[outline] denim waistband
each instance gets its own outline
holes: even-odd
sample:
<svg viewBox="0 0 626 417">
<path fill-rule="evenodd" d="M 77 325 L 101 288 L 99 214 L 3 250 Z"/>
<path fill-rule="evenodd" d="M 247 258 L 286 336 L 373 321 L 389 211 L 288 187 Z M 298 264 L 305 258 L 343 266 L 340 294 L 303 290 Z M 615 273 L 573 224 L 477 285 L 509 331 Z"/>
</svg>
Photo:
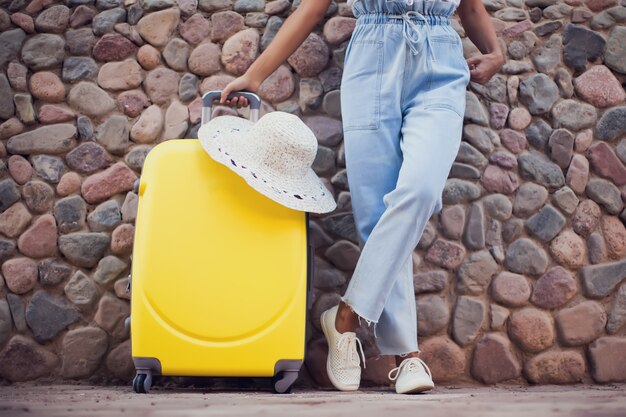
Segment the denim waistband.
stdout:
<svg viewBox="0 0 626 417">
<path fill-rule="evenodd" d="M 425 17 L 428 21 L 432 18 L 434 24 L 439 24 L 438 21 L 445 22 L 449 17 L 453 15 L 457 7 L 455 3 L 449 1 L 435 0 L 413 0 L 410 5 L 406 0 L 357 0 L 352 7 L 354 16 L 358 18 L 369 15 L 380 15 L 383 17 L 377 18 L 366 18 L 369 19 L 382 19 L 378 21 L 373 21 L 370 23 L 386 23 L 384 15 L 400 15 L 413 12 Z"/>
<path fill-rule="evenodd" d="M 395 24 L 402 25 L 403 36 L 412 53 L 416 56 L 419 52 L 419 46 L 423 38 L 425 38 L 425 46 L 428 50 L 432 61 L 436 61 L 431 42 L 431 26 L 450 25 L 449 15 L 454 12 L 455 8 L 454 4 L 449 2 L 434 1 L 426 2 L 401 3 L 404 7 L 399 7 L 400 3 L 386 1 L 381 5 L 390 6 L 387 10 L 375 12 L 357 14 L 357 26 L 372 24 Z M 359 0 L 354 6 L 354 9 L 367 6 Z M 394 6 L 398 13 L 388 10 Z M 422 12 L 426 7 L 430 12 Z"/>
<path fill-rule="evenodd" d="M 419 25 L 423 25 L 427 23 L 429 25 L 451 25 L 450 20 L 448 16 L 427 14 L 413 14 L 405 13 L 401 14 L 387 13 L 366 13 L 358 16 L 356 24 L 403 24 L 403 15 L 411 20 L 412 23 Z"/>
</svg>

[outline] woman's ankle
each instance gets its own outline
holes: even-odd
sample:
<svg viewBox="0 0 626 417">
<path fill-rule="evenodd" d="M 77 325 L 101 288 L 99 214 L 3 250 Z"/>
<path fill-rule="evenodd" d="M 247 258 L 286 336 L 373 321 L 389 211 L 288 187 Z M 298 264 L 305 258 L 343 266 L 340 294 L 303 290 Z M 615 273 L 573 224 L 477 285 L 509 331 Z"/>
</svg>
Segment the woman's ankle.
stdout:
<svg viewBox="0 0 626 417">
<path fill-rule="evenodd" d="M 419 358 L 419 352 L 413 352 L 402 355 L 397 355 L 395 356 L 396 366 L 400 366 L 400 365 L 405 359 L 410 358 Z"/>
<path fill-rule="evenodd" d="M 359 323 L 358 316 L 349 306 L 342 301 L 339 305 L 338 311 L 336 317 L 335 324 L 336 330 L 340 333 L 351 332 L 355 332 L 357 328 Z"/>
</svg>

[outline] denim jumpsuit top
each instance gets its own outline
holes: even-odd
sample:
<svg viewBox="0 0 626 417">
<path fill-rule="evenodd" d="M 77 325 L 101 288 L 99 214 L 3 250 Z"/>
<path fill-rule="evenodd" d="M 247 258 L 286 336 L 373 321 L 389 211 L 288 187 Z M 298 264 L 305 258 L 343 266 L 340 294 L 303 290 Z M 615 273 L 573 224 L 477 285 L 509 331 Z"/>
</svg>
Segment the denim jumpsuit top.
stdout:
<svg viewBox="0 0 626 417">
<path fill-rule="evenodd" d="M 442 208 L 441 195 L 460 144 L 469 72 L 463 53 L 460 38 L 450 24 L 450 18 L 457 6 L 456 2 L 440 1 L 378 0 L 357 0 L 352 7 L 357 23 L 346 51 L 341 90 L 341 103 L 347 173 L 353 211 L 361 249 L 361 255 L 342 300 L 361 317 L 375 324 L 376 342 L 381 354 L 397 355 L 417 351 L 417 316 L 413 277 L 413 253 L 431 216 Z"/>
</svg>

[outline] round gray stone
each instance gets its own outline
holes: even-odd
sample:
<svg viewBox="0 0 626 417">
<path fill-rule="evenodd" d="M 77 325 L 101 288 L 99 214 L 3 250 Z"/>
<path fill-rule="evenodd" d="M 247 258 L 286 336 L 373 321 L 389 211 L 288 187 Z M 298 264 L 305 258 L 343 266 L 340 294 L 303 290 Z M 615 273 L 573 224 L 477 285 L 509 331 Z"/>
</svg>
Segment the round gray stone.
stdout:
<svg viewBox="0 0 626 417">
<path fill-rule="evenodd" d="M 91 376 L 98 368 L 108 348 L 108 337 L 105 331 L 97 327 L 85 327 L 69 331 L 63 338 L 63 358 L 61 372 L 64 378 L 82 378 Z"/>
<path fill-rule="evenodd" d="M 171 7 L 175 5 L 175 0 L 139 0 L 139 3 L 144 10 L 149 11 L 154 11 L 163 9 Z"/>
<path fill-rule="evenodd" d="M 65 166 L 61 158 L 47 155 L 35 155 L 30 158 L 30 161 L 35 171 L 40 178 L 51 183 L 58 183 Z"/>
<path fill-rule="evenodd" d="M 6 145 L 9 152 L 13 154 L 62 154 L 71 150 L 75 144 L 76 128 L 73 124 L 67 123 L 43 126 L 33 130 L 13 136 L 9 140 Z"/>
<path fill-rule="evenodd" d="M 612 141 L 622 136 L 626 135 L 626 123 L 624 122 L 626 119 L 626 106 L 616 107 L 608 110 L 602 115 L 595 128 L 595 135 L 598 139 L 606 141 Z M 626 145 L 621 145 L 623 150 L 626 149 Z M 625 154 L 624 150 L 620 153 Z M 626 159 L 626 157 L 621 159 Z"/>
<path fill-rule="evenodd" d="M 482 198 L 483 205 L 489 216 L 495 219 L 502 221 L 508 220 L 512 214 L 512 204 L 509 198 L 502 194 L 491 194 Z"/>
<path fill-rule="evenodd" d="M 324 175 L 329 174 L 336 169 L 335 165 L 336 157 L 334 150 L 330 148 L 322 146 L 318 146 L 317 153 L 312 165 L 313 170 L 319 175 Z"/>
<path fill-rule="evenodd" d="M 537 275 L 544 273 L 548 265 L 548 257 L 543 249 L 530 239 L 526 238 L 521 238 L 512 243 L 508 248 L 505 261 L 507 266 L 510 271 L 522 274 Z"/>
<path fill-rule="evenodd" d="M 517 190 L 513 207 L 513 211 L 516 216 L 525 217 L 534 213 L 542 207 L 548 198 L 548 191 L 543 187 L 537 184 L 530 182 L 524 184 Z"/>
<path fill-rule="evenodd" d="M 11 313 L 8 302 L 4 299 L 0 299 L 0 346 L 3 346 L 9 338 L 11 334 L 12 330 L 12 322 Z"/>
<path fill-rule="evenodd" d="M 552 108 L 553 124 L 556 127 L 562 127 L 576 131 L 591 127 L 594 125 L 597 119 L 597 112 L 596 108 L 586 103 L 582 103 L 571 99 L 567 99 L 559 102 Z"/>
<path fill-rule="evenodd" d="M 556 34 L 550 37 L 543 45 L 538 48 L 530 55 L 537 71 L 552 75 L 555 69 L 561 62 L 561 53 L 563 47 L 560 35 Z M 551 21 L 540 29 L 547 29 L 552 30 L 555 25 L 550 25 Z M 557 21 L 557 26 L 561 27 L 561 22 Z"/>
<path fill-rule="evenodd" d="M 472 294 L 477 295 L 483 293 L 489 285 L 493 276 L 500 269 L 493 257 L 487 250 L 481 250 L 470 255 L 468 259 L 464 260 L 457 272 L 457 283 L 456 287 L 459 294 Z"/>
<path fill-rule="evenodd" d="M 459 162 L 469 164 L 478 168 L 483 168 L 488 165 L 488 161 L 486 157 L 479 151 L 467 142 L 461 142 L 455 161 Z"/>
<path fill-rule="evenodd" d="M 69 23 L 70 13 L 70 9 L 63 5 L 55 5 L 41 11 L 35 20 L 35 27 L 38 32 L 47 32 L 61 34 L 65 31 Z"/>
<path fill-rule="evenodd" d="M 265 29 L 261 38 L 260 44 L 261 50 L 265 50 L 274 38 L 281 27 L 284 21 L 285 20 L 277 16 L 271 16 L 268 20 Z"/>
<path fill-rule="evenodd" d="M 28 208 L 32 211 L 42 214 L 50 211 L 53 205 L 55 193 L 53 188 L 49 185 L 41 181 L 33 180 L 25 184 L 22 188 L 22 196 Z"/>
<path fill-rule="evenodd" d="M 16 294 L 7 294 L 7 300 L 13 322 L 17 331 L 23 333 L 27 331 L 27 326 L 25 316 L 25 306 L 24 302 L 20 296 Z"/>
<path fill-rule="evenodd" d="M 73 232 L 79 230 L 84 227 L 87 208 L 85 201 L 79 195 L 74 195 L 60 199 L 55 204 L 53 213 L 60 231 L 63 233 Z"/>
<path fill-rule="evenodd" d="M 69 261 L 78 266 L 89 268 L 95 266 L 102 257 L 108 248 L 110 243 L 110 236 L 106 233 L 90 233 L 78 232 L 65 235 L 59 236 L 59 249 Z"/>
<path fill-rule="evenodd" d="M 467 122 L 474 123 L 484 126 L 488 126 L 489 120 L 487 112 L 483 105 L 481 104 L 476 95 L 470 92 L 466 92 L 466 106 L 464 118 Z"/>
<path fill-rule="evenodd" d="M 13 95 L 11 91 L 11 87 L 7 78 L 5 74 L 0 73 L 0 119 L 10 119 L 15 113 L 15 105 L 13 99 Z"/>
<path fill-rule="evenodd" d="M 605 208 L 610 214 L 617 215 L 624 208 L 624 204 L 622 200 L 620 190 L 611 182 L 604 179 L 594 178 L 589 180 L 585 191 L 590 198 L 597 203 L 605 207 Z"/>
<path fill-rule="evenodd" d="M 135 3 L 133 4 L 127 8 L 127 23 L 132 26 L 136 25 L 143 16 L 144 12 L 139 3 Z"/>
<path fill-rule="evenodd" d="M 447 180 L 443 193 L 443 204 L 454 204 L 463 203 L 475 200 L 480 197 L 481 192 L 479 187 L 472 182 L 460 179 L 451 178 Z"/>
<path fill-rule="evenodd" d="M 91 231 L 97 232 L 104 231 L 110 231 L 116 227 L 117 225 L 121 223 L 121 213 L 117 201 L 113 200 L 109 200 L 97 206 L 87 217 L 87 221 Z"/>
<path fill-rule="evenodd" d="M 69 57 L 64 60 L 63 64 L 62 77 L 65 82 L 72 82 L 86 80 L 96 80 L 99 69 L 95 61 L 89 57 Z"/>
<path fill-rule="evenodd" d="M 93 305 L 97 298 L 99 293 L 98 288 L 94 281 L 83 272 L 79 270 L 72 277 L 64 287 L 64 293 L 69 300 L 80 309 L 86 310 Z"/>
<path fill-rule="evenodd" d="M 452 322 L 452 336 L 459 345 L 465 346 L 472 342 L 477 337 L 485 318 L 486 312 L 483 302 L 474 298 L 466 296 L 462 296 L 457 299 L 454 311 Z"/>
<path fill-rule="evenodd" d="M 6 179 L 1 181 L 0 182 L 0 212 L 3 212 L 15 203 L 20 200 L 20 194 L 14 181 L 10 179 Z"/>
<path fill-rule="evenodd" d="M 125 155 L 125 161 L 129 167 L 139 172 L 141 171 L 146 157 L 152 148 L 150 145 L 140 145 L 135 147 L 129 152 Z"/>
<path fill-rule="evenodd" d="M 557 86 L 551 78 L 544 74 L 536 74 L 525 79 L 520 83 L 519 90 L 519 98 L 522 103 L 526 105 L 531 114 L 538 115 L 549 112 L 552 107 L 559 97 L 559 91 Z"/>
<path fill-rule="evenodd" d="M 552 162 L 542 153 L 534 151 L 522 153 L 518 158 L 518 162 L 520 169 L 521 175 L 524 179 L 537 182 L 552 191 L 562 187 L 565 183 L 565 179 L 562 171 L 560 167 Z"/>
<path fill-rule="evenodd" d="M 187 70 L 187 63 L 190 53 L 190 47 L 184 40 L 177 38 L 172 38 L 165 47 L 162 53 L 163 58 L 169 67 L 177 71 L 183 71 Z"/>
<path fill-rule="evenodd" d="M 526 227 L 530 233 L 545 242 L 548 242 L 554 238 L 562 229 L 566 223 L 565 217 L 556 209 L 550 205 L 546 205 L 538 212 L 529 218 L 526 224 Z"/>
<path fill-rule="evenodd" d="M 593 61 L 597 59 L 602 55 L 606 42 L 601 35 L 590 30 L 580 25 L 569 24 L 563 33 L 563 42 L 564 46 L 563 53 L 563 59 L 565 64 L 573 68 L 578 72 L 584 71 L 588 61 Z"/>
<path fill-rule="evenodd" d="M 470 165 L 455 162 L 452 166 L 449 174 L 449 178 L 453 178 L 471 180 L 476 180 L 481 178 L 481 172 L 476 168 Z"/>
<path fill-rule="evenodd" d="M 557 206 L 566 213 L 570 215 L 574 213 L 579 202 L 578 198 L 572 189 L 566 186 L 556 191 L 553 195 L 553 199 Z"/>
<path fill-rule="evenodd" d="M 25 32 L 19 28 L 0 33 L 0 67 L 5 67 L 6 64 L 16 58 L 26 37 Z"/>
<path fill-rule="evenodd" d="M 606 48 L 604 52 L 604 63 L 610 68 L 622 74 L 626 74 L 626 27 L 620 26 L 616 26 L 610 33 L 606 44 Z"/>
<path fill-rule="evenodd" d="M 44 259 L 38 263 L 38 274 L 40 283 L 44 286 L 55 286 L 69 278 L 73 270 L 73 268 L 65 263 L 59 261 L 55 259 Z"/>
<path fill-rule="evenodd" d="M 105 149 L 113 154 L 121 155 L 125 152 L 130 143 L 130 130 L 128 124 L 127 116 L 114 115 L 106 119 L 104 123 L 97 128 L 96 133 L 96 139 Z"/>
<path fill-rule="evenodd" d="M 28 39 L 23 46 L 21 54 L 23 62 L 32 70 L 37 71 L 52 68 L 58 66 L 63 60 L 65 56 L 65 41 L 61 36 L 52 34 L 38 34 Z"/>
<path fill-rule="evenodd" d="M 549 123 L 540 117 L 533 117 L 532 120 L 528 126 L 525 131 L 527 140 L 530 145 L 539 150 L 542 151 L 545 149 L 551 134 L 552 134 L 552 128 Z"/>
<path fill-rule="evenodd" d="M 109 32 L 113 32 L 115 24 L 119 23 L 123 23 L 126 19 L 126 10 L 123 8 L 114 8 L 116 9 L 107 10 L 100 13 L 95 16 L 92 21 L 92 25 L 93 33 L 98 36 L 102 36 L 104 34 Z"/>
<path fill-rule="evenodd" d="M 33 337 L 39 342 L 45 342 L 54 339 L 55 336 L 71 324 L 79 320 L 80 316 L 76 310 L 63 298 L 51 294 L 45 291 L 36 291 L 29 303 L 26 310 L 26 320 L 33 333 Z"/>
<path fill-rule="evenodd" d="M 198 77 L 191 73 L 185 73 L 181 78 L 179 85 L 179 97 L 182 102 L 189 102 L 196 98 L 198 94 Z"/>
<path fill-rule="evenodd" d="M 97 41 L 97 37 L 92 32 L 91 28 L 83 28 L 75 30 L 71 29 L 65 32 L 66 48 L 69 53 L 73 55 L 91 55 L 93 48 Z"/>
<path fill-rule="evenodd" d="M 492 129 L 472 124 L 464 125 L 463 132 L 463 139 L 482 152 L 483 154 L 488 155 L 493 151 L 495 143 L 499 140 L 497 134 Z"/>
<path fill-rule="evenodd" d="M 77 130 L 80 140 L 85 141 L 92 140 L 94 133 L 93 126 L 90 119 L 86 116 L 79 116 L 77 119 Z"/>
<path fill-rule="evenodd" d="M 0 239 L 0 262 L 2 262 L 8 259 L 14 254 L 16 247 L 15 243 L 13 241 L 5 239 Z"/>
<path fill-rule="evenodd" d="M 433 335 L 446 328 L 450 319 L 450 314 L 448 306 L 444 299 L 439 296 L 433 295 L 418 297 L 416 302 L 417 306 L 418 334 L 422 337 Z"/>
<path fill-rule="evenodd" d="M 122 0 L 96 0 L 96 8 L 103 10 L 112 9 L 110 8 L 118 7 L 122 4 Z"/>
</svg>

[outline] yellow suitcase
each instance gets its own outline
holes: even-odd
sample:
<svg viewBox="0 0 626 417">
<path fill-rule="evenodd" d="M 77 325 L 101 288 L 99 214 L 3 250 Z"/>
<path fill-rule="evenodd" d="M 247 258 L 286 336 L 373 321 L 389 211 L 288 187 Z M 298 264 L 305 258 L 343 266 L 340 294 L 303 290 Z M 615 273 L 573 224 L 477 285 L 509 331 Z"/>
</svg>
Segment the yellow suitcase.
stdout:
<svg viewBox="0 0 626 417">
<path fill-rule="evenodd" d="M 137 371 L 133 384 L 135 392 L 148 392 L 152 383 L 152 375 L 273 377 L 273 389 L 279 393 L 289 392 L 304 359 L 306 315 L 312 261 L 308 235 L 308 215 L 282 206 L 252 189 L 244 180 L 206 154 L 197 139 L 178 139 L 157 144 L 148 154 L 136 189 L 139 197 L 132 265 L 131 335 L 133 360 Z M 203 122 L 207 119 L 215 92 L 204 95 Z M 258 118 L 259 98 L 250 96 L 253 118 Z"/>
</svg>

